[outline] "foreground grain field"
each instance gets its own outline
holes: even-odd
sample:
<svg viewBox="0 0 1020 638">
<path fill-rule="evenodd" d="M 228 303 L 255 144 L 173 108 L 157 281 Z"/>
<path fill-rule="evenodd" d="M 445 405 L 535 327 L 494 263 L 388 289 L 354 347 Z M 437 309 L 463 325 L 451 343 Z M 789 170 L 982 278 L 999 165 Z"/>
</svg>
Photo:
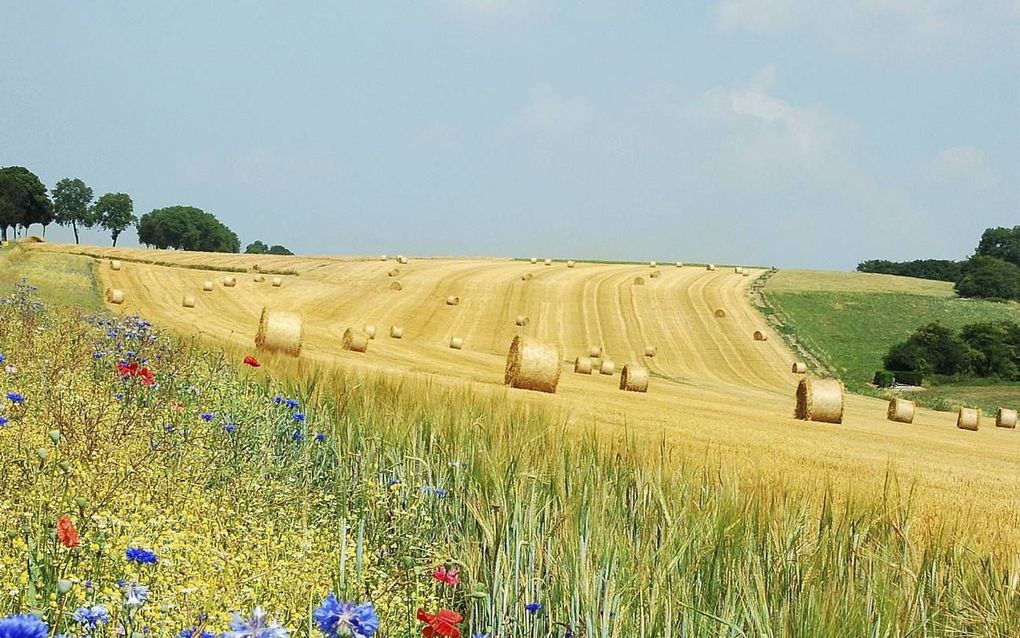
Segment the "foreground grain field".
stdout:
<svg viewBox="0 0 1020 638">
<path fill-rule="evenodd" d="M 648 266 L 579 263 L 572 269 L 559 262 L 547 267 L 518 261 L 429 259 L 403 265 L 375 260 L 194 254 L 120 249 L 88 249 L 99 256 L 166 261 L 174 267 L 125 261 L 119 272 L 101 263 L 102 284 L 126 291 L 126 302 L 114 311 L 140 314 L 158 324 L 242 347 L 251 345 L 262 306 L 298 311 L 306 322 L 304 360 L 369 368 L 399 374 L 427 375 L 454 384 L 470 383 L 479 391 L 501 392 L 505 354 L 514 335 L 521 333 L 560 343 L 564 352 L 563 374 L 556 396 L 509 390 L 509 397 L 556 407 L 579 433 L 593 428 L 609 441 L 629 437 L 682 450 L 691 461 L 719 463 L 750 481 L 785 485 L 790 492 L 820 499 L 828 486 L 838 499 L 888 490 L 891 470 L 904 494 L 913 487 L 913 507 L 923 521 L 969 535 L 1004 552 L 1016 547 L 1020 523 L 1020 443 L 1015 432 L 984 426 L 977 433 L 956 430 L 955 415 L 921 410 L 911 426 L 886 422 L 884 401 L 849 396 L 843 425 L 805 423 L 793 420 L 793 396 L 798 377 L 789 371 L 793 356 L 747 301 L 747 288 L 760 271 L 744 278 L 729 270 L 660 266 L 661 277 L 651 278 Z M 618 364 L 616 376 L 575 375 L 569 362 L 598 345 Z M 252 273 L 239 275 L 235 289 L 221 286 L 223 273 L 202 268 L 252 268 L 257 264 L 264 270 L 293 271 L 278 288 L 255 282 Z M 634 360 L 648 365 L 653 378 L 647 395 L 618 391 L 619 367 Z M 379 334 L 364 355 L 340 350 L 340 339 L 346 327 L 376 324 Z M 75 246 L 39 245 L 32 250 L 75 251 Z M 196 309 L 181 308 L 184 294 L 197 295 Z M 386 337 L 391 324 L 405 329 L 401 340 Z M 447 348 L 452 336 L 464 338 L 463 351 Z M 531 317 L 528 327 L 514 325 L 518 314 Z M 646 344 L 657 347 L 655 358 L 643 357 Z M 752 341 L 754 330 L 765 331 L 768 341 Z M 216 283 L 212 292 L 201 292 L 205 279 Z M 450 294 L 461 298 L 458 306 L 444 304 Z M 712 316 L 719 307 L 728 313 L 724 320 Z M 389 289 L 393 279 L 401 281 L 402 291 Z"/>
</svg>

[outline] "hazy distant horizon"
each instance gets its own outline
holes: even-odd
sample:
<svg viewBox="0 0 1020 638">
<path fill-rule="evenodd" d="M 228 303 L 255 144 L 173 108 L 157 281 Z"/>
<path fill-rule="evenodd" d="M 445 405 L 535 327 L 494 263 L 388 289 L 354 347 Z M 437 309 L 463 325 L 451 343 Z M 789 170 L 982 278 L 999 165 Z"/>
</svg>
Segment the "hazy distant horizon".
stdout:
<svg viewBox="0 0 1020 638">
<path fill-rule="evenodd" d="M 138 215 L 169 205 L 195 205 L 218 216 L 247 244 L 257 239 L 309 255 L 519 256 L 736 263 L 849 271 L 862 259 L 966 258 L 985 227 L 1020 225 L 1020 4 L 1012 0 L 917 2 L 810 2 L 806 0 L 723 0 L 637 5 L 609 2 L 583 7 L 519 0 L 443 0 L 419 5 L 338 7 L 328 2 L 294 8 L 193 2 L 161 6 L 115 3 L 38 2 L 6 6 L 0 39 L 0 165 L 25 165 L 51 187 L 62 177 L 81 177 L 99 193 L 129 192 Z M 71 230 L 49 226 L 48 239 L 73 242 Z M 109 246 L 109 237 L 85 230 L 82 241 Z M 117 244 L 137 245 L 132 229 Z"/>
</svg>

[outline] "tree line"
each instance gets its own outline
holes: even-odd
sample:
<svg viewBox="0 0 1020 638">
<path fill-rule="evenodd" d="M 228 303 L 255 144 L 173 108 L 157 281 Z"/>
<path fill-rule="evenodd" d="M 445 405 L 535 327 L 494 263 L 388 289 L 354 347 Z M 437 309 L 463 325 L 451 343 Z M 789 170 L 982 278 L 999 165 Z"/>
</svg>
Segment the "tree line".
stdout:
<svg viewBox="0 0 1020 638">
<path fill-rule="evenodd" d="M 1020 225 L 1011 228 L 999 227 L 986 229 L 973 255 L 968 260 L 958 261 L 929 259 L 904 262 L 896 262 L 875 259 L 862 262 L 856 267 L 859 272 L 879 273 L 953 282 L 957 293 L 962 297 L 1010 300 L 1020 300 Z"/>
<path fill-rule="evenodd" d="M 1020 379 L 1020 324 L 1010 321 L 972 323 L 956 332 L 938 323 L 931 323 L 920 328 L 904 341 L 894 345 L 885 356 L 883 362 L 886 370 L 913 372 L 928 377 L 932 375 L 949 376 L 973 376 L 1015 381 Z"/>
<path fill-rule="evenodd" d="M 236 253 L 240 251 L 240 241 L 237 235 L 211 214 L 192 206 L 173 206 L 154 210 L 138 218 L 134 213 L 133 201 L 127 193 L 105 193 L 95 200 L 93 190 L 80 178 L 67 178 L 59 180 L 50 192 L 36 175 L 23 166 L 0 167 L 0 238 L 7 242 L 9 229 L 27 228 L 34 224 L 42 225 L 44 238 L 47 226 L 52 223 L 71 228 L 77 245 L 81 229 L 102 228 L 109 232 L 114 246 L 122 233 L 134 224 L 141 244 L 162 249 L 173 248 L 181 250 Z M 269 246 L 259 240 L 248 245 L 246 252 L 256 254 L 294 254 L 281 245 Z"/>
</svg>

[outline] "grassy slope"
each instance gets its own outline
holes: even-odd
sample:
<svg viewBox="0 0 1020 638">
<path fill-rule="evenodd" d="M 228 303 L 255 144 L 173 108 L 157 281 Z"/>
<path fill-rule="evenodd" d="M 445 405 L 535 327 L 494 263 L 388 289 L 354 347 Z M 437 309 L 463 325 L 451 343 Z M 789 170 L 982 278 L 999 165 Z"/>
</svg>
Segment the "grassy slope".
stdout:
<svg viewBox="0 0 1020 638">
<path fill-rule="evenodd" d="M 23 278 L 40 289 L 40 298 L 47 303 L 78 306 L 88 310 L 98 310 L 103 306 L 98 284 L 95 260 L 86 256 L 64 255 L 35 250 L 27 250 L 14 243 L 0 249 L 0 290 L 6 292 L 12 290 L 15 284 Z"/>
<path fill-rule="evenodd" d="M 882 368 L 882 358 L 891 346 L 907 337 L 920 326 L 933 321 L 955 328 L 971 323 L 998 320 L 1020 320 L 1020 306 L 956 298 L 951 284 L 885 275 L 783 271 L 773 276 L 764 290 L 783 324 L 831 370 L 839 374 L 854 392 L 871 392 L 868 385 L 875 371 Z M 1020 387 L 1009 384 L 989 385 L 976 384 L 961 386 L 944 386 L 926 395 L 926 402 L 933 404 L 971 403 L 990 411 L 1003 403 L 1016 403 Z"/>
</svg>

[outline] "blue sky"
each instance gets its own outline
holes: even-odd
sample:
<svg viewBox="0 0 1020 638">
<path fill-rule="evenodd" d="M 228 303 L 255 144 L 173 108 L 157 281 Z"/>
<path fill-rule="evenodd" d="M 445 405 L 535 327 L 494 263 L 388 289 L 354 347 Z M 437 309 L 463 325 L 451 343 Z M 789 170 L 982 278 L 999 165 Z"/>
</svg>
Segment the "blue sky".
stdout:
<svg viewBox="0 0 1020 638">
<path fill-rule="evenodd" d="M 237 2 L 57 2 L 5 3 L 0 39 L 0 165 L 26 165 L 51 186 L 62 177 L 81 177 L 99 193 L 122 190 L 133 197 L 138 214 L 173 204 L 195 205 L 217 215 L 247 243 L 258 238 L 307 254 L 501 255 L 731 262 L 848 270 L 863 258 L 964 258 L 987 226 L 1020 224 L 1020 0 L 746 0 L 556 3 L 527 0 L 441 0 L 410 3 L 302 3 L 289 7 Z M 67 239 L 70 232 L 50 227 L 50 239 Z M 109 242 L 98 233 L 86 233 L 89 242 Z"/>
</svg>

